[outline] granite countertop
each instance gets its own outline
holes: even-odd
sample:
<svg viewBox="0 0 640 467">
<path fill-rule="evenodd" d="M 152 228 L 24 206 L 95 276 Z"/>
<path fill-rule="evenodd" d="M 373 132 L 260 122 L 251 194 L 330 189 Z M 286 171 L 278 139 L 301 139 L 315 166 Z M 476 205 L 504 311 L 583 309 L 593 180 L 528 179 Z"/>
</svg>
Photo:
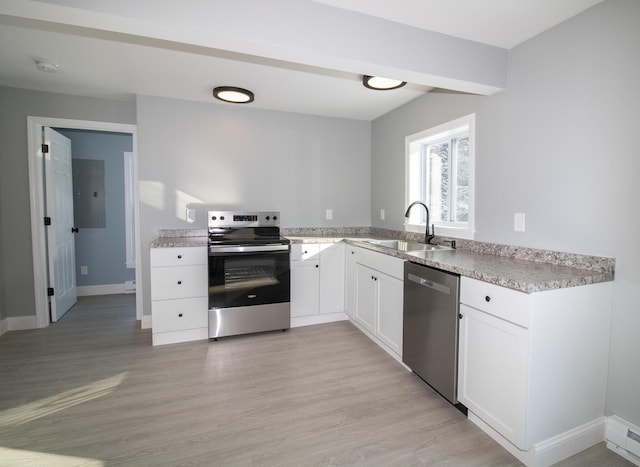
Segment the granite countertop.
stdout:
<svg viewBox="0 0 640 467">
<path fill-rule="evenodd" d="M 343 237 L 331 236 L 309 236 L 297 235 L 287 237 L 294 243 L 330 243 L 342 241 L 361 247 L 387 254 L 416 263 L 447 271 L 526 293 L 531 293 L 612 281 L 614 279 L 613 266 L 606 262 L 602 265 L 599 257 L 580 257 L 580 255 L 548 254 L 552 259 L 560 258 L 572 264 L 579 264 L 584 267 L 575 267 L 547 262 L 524 259 L 512 256 L 505 256 L 460 249 L 453 249 L 413 252 L 404 252 L 394 249 L 361 241 L 365 238 L 372 238 L 372 235 Z M 571 261 L 566 260 L 566 256 L 571 256 Z M 588 262 L 593 258 L 593 263 Z"/>
<path fill-rule="evenodd" d="M 412 252 L 405 252 L 375 244 L 364 242 L 364 238 L 390 239 L 397 238 L 364 230 L 360 232 L 317 232 L 285 234 L 292 244 L 301 243 L 336 243 L 341 241 L 396 257 L 526 293 L 531 293 L 549 290 L 613 281 L 615 260 L 608 258 L 538 250 L 510 246 L 461 241 L 465 248 Z M 160 231 L 161 235 L 150 244 L 151 248 L 193 247 L 208 245 L 207 230 Z"/>
<path fill-rule="evenodd" d="M 440 269 L 508 288 L 528 293 L 613 281 L 613 273 L 568 267 L 535 261 L 478 253 L 461 250 L 439 250 L 414 253 L 407 253 L 405 258 L 413 262 Z"/>
<path fill-rule="evenodd" d="M 177 236 L 173 237 L 169 236 L 162 236 L 150 243 L 150 248 L 162 248 L 185 247 L 207 246 L 208 238 L 207 236 Z"/>
</svg>

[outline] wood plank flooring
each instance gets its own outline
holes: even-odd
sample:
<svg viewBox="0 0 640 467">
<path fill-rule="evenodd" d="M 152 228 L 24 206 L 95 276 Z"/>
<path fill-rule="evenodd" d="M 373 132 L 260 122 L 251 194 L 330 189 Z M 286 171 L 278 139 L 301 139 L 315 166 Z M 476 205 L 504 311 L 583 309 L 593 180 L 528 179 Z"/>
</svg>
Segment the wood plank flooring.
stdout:
<svg viewBox="0 0 640 467">
<path fill-rule="evenodd" d="M 219 340 L 152 347 L 150 330 L 139 330 L 135 318 L 133 294 L 80 298 L 78 304 L 58 323 L 41 330 L 12 332 L 0 337 L 0 466 L 121 466 L 314 466 L 337 465 L 395 466 L 436 465 L 465 466 L 514 466 L 520 463 L 414 375 L 402 367 L 347 321 Z M 568 460 L 566 466 L 589 465 L 632 465 L 600 445 Z"/>
</svg>

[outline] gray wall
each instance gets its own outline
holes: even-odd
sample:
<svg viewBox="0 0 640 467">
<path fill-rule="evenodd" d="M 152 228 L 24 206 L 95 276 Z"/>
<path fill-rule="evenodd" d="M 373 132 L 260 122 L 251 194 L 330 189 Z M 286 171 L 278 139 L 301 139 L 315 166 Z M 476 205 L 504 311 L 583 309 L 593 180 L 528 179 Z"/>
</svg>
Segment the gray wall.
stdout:
<svg viewBox="0 0 640 467">
<path fill-rule="evenodd" d="M 469 113 L 476 112 L 476 216 L 476 240 L 539 248 L 616 257 L 616 272 L 608 401 L 608 411 L 640 426 L 640 373 L 636 370 L 640 353 L 640 312 L 638 301 L 640 294 L 640 244 L 637 240 L 640 159 L 634 137 L 639 129 L 640 77 L 640 3 L 635 0 L 607 1 L 511 50 L 507 90 L 490 97 L 438 94 L 430 94 L 374 121 L 372 127 L 372 217 L 374 225 L 402 229 L 404 207 L 404 136 Z M 513 232 L 514 212 L 526 212 L 526 233 Z M 378 220 L 379 208 L 387 209 L 387 221 Z"/>
<path fill-rule="evenodd" d="M 259 110 L 227 104 L 203 103 L 139 96 L 137 101 L 140 196 L 141 252 L 145 314 L 150 314 L 148 245 L 158 234 L 158 229 L 187 228 L 206 228 L 206 217 L 201 212 L 193 225 L 185 222 L 185 206 L 188 201 L 214 204 L 222 208 L 237 208 L 253 210 L 281 210 L 282 227 L 341 226 L 370 226 L 370 122 L 320 117 L 300 114 Z M 333 208 L 333 221 L 323 220 L 326 208 Z"/>
<path fill-rule="evenodd" d="M 2 219 L 2 230 L 0 234 L 2 265 L 4 277 L 4 306 L 7 317 L 24 316 L 35 316 L 35 310 L 29 193 L 27 146 L 27 116 L 50 117 L 132 124 L 136 122 L 135 103 L 31 91 L 0 86 L 0 175 L 0 196 Z"/>
<path fill-rule="evenodd" d="M 3 212 L 0 212 L 0 321 L 6 318 L 5 301 L 5 292 L 4 267 L 3 240 Z M 0 186 L 0 206 L 2 206 L 2 190 Z"/>
<path fill-rule="evenodd" d="M 122 284 L 126 281 L 135 280 L 135 269 L 126 267 L 125 212 L 124 197 L 124 151 L 132 151 L 132 134 L 69 129 L 58 129 L 59 132 L 69 138 L 72 144 L 72 159 L 104 160 L 105 198 L 105 207 L 106 223 L 105 228 L 80 228 L 75 238 L 76 276 L 78 286 L 117 284 Z M 88 266 L 88 275 L 80 275 L 82 265 Z"/>
</svg>

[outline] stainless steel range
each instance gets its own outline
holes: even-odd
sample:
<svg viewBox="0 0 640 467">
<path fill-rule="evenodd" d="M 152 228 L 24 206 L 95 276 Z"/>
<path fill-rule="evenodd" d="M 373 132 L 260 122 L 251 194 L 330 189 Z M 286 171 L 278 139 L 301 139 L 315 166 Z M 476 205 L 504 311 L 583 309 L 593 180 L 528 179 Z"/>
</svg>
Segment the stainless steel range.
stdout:
<svg viewBox="0 0 640 467">
<path fill-rule="evenodd" d="M 208 211 L 208 251 L 209 338 L 283 329 L 290 328 L 290 241 L 280 235 L 280 213 L 275 211 L 259 212 Z"/>
</svg>

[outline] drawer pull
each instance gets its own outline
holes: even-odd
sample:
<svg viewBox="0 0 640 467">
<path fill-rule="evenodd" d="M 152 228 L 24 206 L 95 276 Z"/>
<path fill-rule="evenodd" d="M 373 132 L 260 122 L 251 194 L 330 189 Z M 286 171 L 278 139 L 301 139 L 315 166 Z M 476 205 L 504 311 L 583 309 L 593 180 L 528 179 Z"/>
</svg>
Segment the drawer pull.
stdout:
<svg viewBox="0 0 640 467">
<path fill-rule="evenodd" d="M 182 283 L 182 281 L 180 280 L 176 283 L 179 285 L 183 284 Z"/>
<path fill-rule="evenodd" d="M 178 315 L 180 318 L 184 316 L 183 315 L 182 313 L 178 313 L 180 314 Z"/>
<path fill-rule="evenodd" d="M 182 259 L 182 255 L 178 255 L 177 257 L 178 259 Z"/>
<path fill-rule="evenodd" d="M 491 297 L 489 296 L 485 296 L 485 300 L 486 302 L 490 302 L 491 301 Z"/>
</svg>

